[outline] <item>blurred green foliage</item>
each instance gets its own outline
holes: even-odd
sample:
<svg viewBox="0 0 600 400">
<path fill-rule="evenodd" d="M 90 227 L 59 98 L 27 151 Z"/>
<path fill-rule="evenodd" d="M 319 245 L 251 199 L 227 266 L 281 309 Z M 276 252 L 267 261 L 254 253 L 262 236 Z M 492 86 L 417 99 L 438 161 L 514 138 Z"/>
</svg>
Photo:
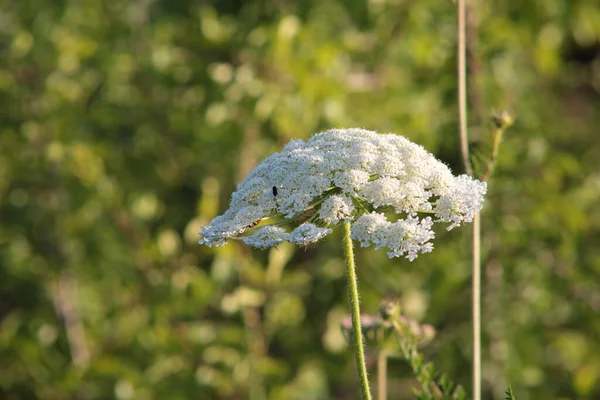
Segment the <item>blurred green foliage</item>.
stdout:
<svg viewBox="0 0 600 400">
<path fill-rule="evenodd" d="M 195 245 L 200 227 L 226 208 L 231 191 L 252 167 L 292 138 L 303 138 L 331 127 L 359 127 L 402 134 L 423 145 L 461 173 L 457 131 L 455 6 L 451 0 L 252 1 L 118 0 L 4 0 L 0 12 L 0 399 L 349 399 L 358 396 L 353 359 L 339 327 L 347 311 L 340 236 L 303 250 L 285 246 L 264 253 L 233 244 L 215 249 Z M 473 1 L 470 16 L 470 115 L 472 140 L 485 143 L 490 131 L 489 112 L 510 109 L 518 116 L 501 149 L 483 217 L 484 290 L 483 313 L 485 398 L 501 399 L 510 380 L 519 399 L 600 398 L 600 133 L 600 4 L 587 0 L 501 0 L 493 2 Z M 438 233 L 435 251 L 411 263 L 368 249 L 357 249 L 363 310 L 373 313 L 384 295 L 399 295 L 410 317 L 435 326 L 438 333 L 426 356 L 452 379 L 470 388 L 470 297 L 469 228 Z M 389 399 L 409 399 L 415 383 L 406 364 L 389 365 Z M 376 355 L 371 351 L 368 363 L 374 377 Z"/>
</svg>

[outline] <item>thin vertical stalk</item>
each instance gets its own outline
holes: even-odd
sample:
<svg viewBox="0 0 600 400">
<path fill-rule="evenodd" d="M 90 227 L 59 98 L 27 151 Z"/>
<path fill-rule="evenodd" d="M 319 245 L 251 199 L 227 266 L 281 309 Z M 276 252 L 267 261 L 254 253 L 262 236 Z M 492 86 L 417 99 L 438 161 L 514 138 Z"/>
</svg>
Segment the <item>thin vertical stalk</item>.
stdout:
<svg viewBox="0 0 600 400">
<path fill-rule="evenodd" d="M 473 268 L 472 281 L 473 325 L 473 400 L 481 400 L 481 295 L 480 248 L 481 224 L 480 213 L 476 213 L 473 223 L 472 242 L 472 264 Z"/>
<path fill-rule="evenodd" d="M 472 257 L 472 299 L 473 321 L 473 393 L 472 395 L 474 400 L 481 400 L 481 297 L 481 282 L 480 237 L 481 233 L 480 224 L 480 217 L 478 213 L 474 218 L 473 224 Z M 466 70 L 466 0 L 457 0 L 458 38 L 458 52 L 457 56 L 458 62 L 458 94 L 459 120 L 461 151 L 464 167 L 468 175 L 474 175 L 469 153 L 467 125 L 467 102 L 466 95 L 467 91 Z"/>
<path fill-rule="evenodd" d="M 350 223 L 346 222 L 343 224 L 344 236 L 344 250 L 346 262 L 346 274 L 351 311 L 354 351 L 356 364 L 360 382 L 362 400 L 372 400 L 367 373 L 364 352 L 361 327 L 357 277 L 356 279 L 353 245 L 351 237 Z"/>
<path fill-rule="evenodd" d="M 465 3 L 466 0 L 457 0 L 458 20 L 458 52 L 457 56 L 458 62 L 458 91 L 459 121 L 460 135 L 461 153 L 464 166 L 468 175 L 473 175 L 472 167 L 469 156 L 467 125 L 467 104 L 466 95 L 467 91 L 466 76 L 466 26 L 465 22 L 466 18 Z"/>
<path fill-rule="evenodd" d="M 378 394 L 377 399 L 380 400 L 387 400 L 387 354 L 386 350 L 381 349 L 378 355 L 377 378 L 377 390 Z"/>
</svg>

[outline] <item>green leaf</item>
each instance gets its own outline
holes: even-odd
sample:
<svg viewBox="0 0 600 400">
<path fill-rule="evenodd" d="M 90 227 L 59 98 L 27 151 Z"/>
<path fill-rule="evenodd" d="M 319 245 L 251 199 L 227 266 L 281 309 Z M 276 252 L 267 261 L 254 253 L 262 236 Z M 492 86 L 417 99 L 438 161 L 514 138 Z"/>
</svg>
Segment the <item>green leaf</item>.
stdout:
<svg viewBox="0 0 600 400">
<path fill-rule="evenodd" d="M 505 400 L 516 400 L 516 398 L 513 392 L 511 384 L 509 383 L 507 390 L 506 388 L 505 396 Z"/>
</svg>

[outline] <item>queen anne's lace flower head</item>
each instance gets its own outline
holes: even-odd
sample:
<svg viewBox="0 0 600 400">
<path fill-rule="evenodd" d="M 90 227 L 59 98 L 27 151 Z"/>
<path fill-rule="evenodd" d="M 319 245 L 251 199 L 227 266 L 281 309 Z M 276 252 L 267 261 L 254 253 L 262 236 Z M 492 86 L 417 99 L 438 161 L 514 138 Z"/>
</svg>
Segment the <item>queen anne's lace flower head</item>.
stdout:
<svg viewBox="0 0 600 400">
<path fill-rule="evenodd" d="M 332 232 L 331 228 L 342 222 L 350 222 L 352 238 L 362 245 L 388 248 L 390 257 L 404 256 L 412 260 L 422 253 L 432 251 L 434 234 L 432 228 L 434 222 L 449 223 L 448 230 L 467 222 L 472 222 L 474 215 L 481 209 L 487 183 L 477 181 L 466 175 L 454 177 L 448 167 L 439 161 L 422 147 L 399 135 L 378 133 L 361 129 L 329 130 L 316 135 L 305 141 L 293 140 L 280 152 L 270 156 L 254 169 L 238 187 L 231 200 L 229 209 L 202 229 L 200 243 L 210 246 L 221 246 L 231 239 L 241 238 L 247 244 L 260 248 L 272 247 L 284 241 L 306 246 L 315 242 Z M 395 214 L 392 221 L 387 218 Z"/>
</svg>

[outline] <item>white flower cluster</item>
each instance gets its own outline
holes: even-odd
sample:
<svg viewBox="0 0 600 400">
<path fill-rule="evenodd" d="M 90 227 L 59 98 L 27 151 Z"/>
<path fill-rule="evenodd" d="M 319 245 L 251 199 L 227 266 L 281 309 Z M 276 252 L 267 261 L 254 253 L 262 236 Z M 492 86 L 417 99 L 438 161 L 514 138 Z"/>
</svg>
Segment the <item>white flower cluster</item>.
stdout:
<svg viewBox="0 0 600 400">
<path fill-rule="evenodd" d="M 257 166 L 238 187 L 231 200 L 229 209 L 202 229 L 200 243 L 212 246 L 224 245 L 228 239 L 242 238 L 245 243 L 260 248 L 268 248 L 284 241 L 302 245 L 312 244 L 332 232 L 330 228 L 341 222 L 351 222 L 352 238 L 364 246 L 387 247 L 389 257 L 404 256 L 411 260 L 433 248 L 430 240 L 434 238 L 432 226 L 435 221 L 449 223 L 448 230 L 472 219 L 481 208 L 487 185 L 466 175 L 454 177 L 448 167 L 439 161 L 422 147 L 399 135 L 378 133 L 360 129 L 329 130 L 316 135 L 305 141 L 295 140 Z M 392 210 L 397 216 L 396 221 L 389 221 L 385 213 Z M 259 222 L 274 219 L 274 223 L 264 226 Z M 290 232 L 283 227 L 299 225 Z"/>
</svg>

